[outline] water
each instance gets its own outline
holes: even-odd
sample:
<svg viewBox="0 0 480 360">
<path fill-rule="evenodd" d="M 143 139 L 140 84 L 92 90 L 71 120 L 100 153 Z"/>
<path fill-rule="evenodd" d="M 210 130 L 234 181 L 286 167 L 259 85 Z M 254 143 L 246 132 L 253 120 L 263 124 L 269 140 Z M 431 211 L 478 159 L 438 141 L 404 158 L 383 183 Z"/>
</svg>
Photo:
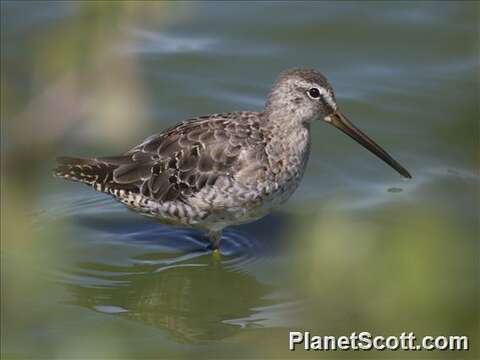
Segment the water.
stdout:
<svg viewBox="0 0 480 360">
<path fill-rule="evenodd" d="M 2 2 L 2 121 L 7 134 L 4 143 L 8 163 L 2 221 L 2 291 L 4 298 L 2 353 L 9 357 L 84 358 L 181 357 L 296 357 L 317 354 L 287 351 L 288 330 L 306 329 L 321 335 L 348 335 L 353 331 L 365 330 L 384 335 L 413 331 L 419 334 L 469 335 L 472 342 L 478 337 L 479 141 L 478 75 L 479 3 L 386 2 L 292 3 L 121 3 L 99 6 L 92 4 Z M 81 186 L 49 177 L 56 155 L 110 155 L 124 151 L 145 137 L 189 117 L 224 111 L 262 109 L 268 89 L 280 71 L 292 67 L 316 67 L 330 79 L 342 111 L 412 173 L 414 179 L 407 181 L 340 132 L 324 123 L 314 124 L 312 152 L 303 183 L 285 207 L 258 222 L 228 229 L 222 239 L 220 260 L 211 256 L 204 233 L 161 226 L 129 211 L 106 196 Z M 474 345 L 469 353 L 401 353 L 411 357 L 475 357 Z M 328 353 L 332 356 L 388 357 L 399 353 Z"/>
</svg>

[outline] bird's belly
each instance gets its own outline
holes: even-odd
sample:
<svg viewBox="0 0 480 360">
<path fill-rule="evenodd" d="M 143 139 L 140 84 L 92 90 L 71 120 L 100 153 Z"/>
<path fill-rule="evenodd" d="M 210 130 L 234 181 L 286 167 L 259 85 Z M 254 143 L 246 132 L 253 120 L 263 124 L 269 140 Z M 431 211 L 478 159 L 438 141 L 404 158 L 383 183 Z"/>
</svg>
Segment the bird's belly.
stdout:
<svg viewBox="0 0 480 360">
<path fill-rule="evenodd" d="M 246 186 L 227 178 L 220 179 L 215 185 L 204 189 L 183 201 L 158 202 L 137 194 L 130 194 L 119 200 L 132 210 L 153 218 L 157 221 L 165 224 L 172 225 L 210 229 L 221 229 L 227 226 L 240 224 L 254 221 L 266 215 L 283 203 L 291 196 L 298 186 L 301 176 L 293 176 L 281 182 L 269 181 L 261 181 Z"/>
<path fill-rule="evenodd" d="M 301 176 L 288 178 L 288 181 L 281 183 L 265 181 L 256 183 L 254 186 L 246 186 L 233 182 L 229 182 L 227 186 L 219 186 L 206 191 L 198 197 L 196 203 L 201 208 L 207 210 L 208 215 L 202 220 L 207 227 L 211 227 L 215 224 L 226 226 L 240 224 L 254 221 L 268 214 L 289 199 L 300 183 Z"/>
</svg>

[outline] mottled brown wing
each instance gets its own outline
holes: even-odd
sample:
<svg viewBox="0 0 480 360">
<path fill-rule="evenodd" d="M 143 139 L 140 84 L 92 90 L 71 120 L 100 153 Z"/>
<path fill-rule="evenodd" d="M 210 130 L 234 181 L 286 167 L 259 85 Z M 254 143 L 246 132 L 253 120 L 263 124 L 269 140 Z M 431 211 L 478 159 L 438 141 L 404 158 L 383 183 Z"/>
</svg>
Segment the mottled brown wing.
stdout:
<svg viewBox="0 0 480 360">
<path fill-rule="evenodd" d="M 149 137 L 141 144 L 121 156 L 97 159 L 116 166 L 113 175 L 112 183 L 130 188 L 135 187 L 140 194 L 158 201 L 165 201 L 182 200 L 206 186 L 214 185 L 220 176 L 233 176 L 238 169 L 240 151 L 248 147 L 257 145 L 264 140 L 257 124 L 252 124 L 247 115 L 245 121 L 238 121 L 241 114 L 236 113 L 234 117 L 230 114 L 222 114 L 205 118 L 199 118 L 185 122 L 163 133 Z"/>
</svg>

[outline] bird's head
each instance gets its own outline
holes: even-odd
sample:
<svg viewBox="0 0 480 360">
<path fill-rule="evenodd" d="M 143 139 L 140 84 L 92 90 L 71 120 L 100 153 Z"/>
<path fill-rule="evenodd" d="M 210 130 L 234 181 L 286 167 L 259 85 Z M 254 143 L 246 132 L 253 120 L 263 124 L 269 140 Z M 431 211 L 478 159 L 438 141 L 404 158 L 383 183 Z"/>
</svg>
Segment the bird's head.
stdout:
<svg viewBox="0 0 480 360">
<path fill-rule="evenodd" d="M 289 121 L 294 121 L 302 123 L 310 123 L 318 119 L 324 118 L 337 111 L 337 106 L 334 93 L 332 88 L 325 77 L 317 71 L 309 69 L 290 69 L 281 74 L 274 85 L 269 95 L 266 106 L 267 112 L 277 113 L 277 115 L 283 114 L 289 117 Z"/>
<path fill-rule="evenodd" d="M 334 126 L 352 138 L 384 161 L 406 178 L 411 178 L 410 173 L 377 144 L 349 121 L 339 110 L 333 90 L 328 81 L 320 72 L 312 69 L 291 69 L 282 73 L 275 83 L 268 97 L 266 105 L 266 113 L 270 119 L 274 119 L 296 125 L 306 125 L 318 120 L 322 120 Z"/>
</svg>

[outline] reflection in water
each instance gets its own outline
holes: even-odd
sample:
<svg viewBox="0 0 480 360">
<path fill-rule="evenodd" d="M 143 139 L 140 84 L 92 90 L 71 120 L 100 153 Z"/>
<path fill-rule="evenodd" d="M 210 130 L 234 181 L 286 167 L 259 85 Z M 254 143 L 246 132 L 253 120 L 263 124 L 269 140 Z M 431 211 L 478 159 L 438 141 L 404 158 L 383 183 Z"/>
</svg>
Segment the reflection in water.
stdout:
<svg viewBox="0 0 480 360">
<path fill-rule="evenodd" d="M 262 299 L 269 293 L 269 286 L 260 283 L 252 276 L 232 271 L 220 263 L 214 264 L 209 253 L 192 260 L 167 267 L 158 272 L 144 273 L 135 273 L 135 265 L 124 268 L 104 266 L 97 264 L 82 264 L 84 272 L 91 271 L 105 280 L 112 280 L 110 286 L 90 286 L 86 284 L 69 284 L 68 287 L 74 296 L 72 303 L 106 313 L 113 313 L 143 322 L 149 325 L 168 330 L 171 335 L 179 342 L 196 342 L 208 340 L 217 340 L 228 337 L 241 330 L 239 326 L 228 323 L 229 320 L 253 315 L 254 307 L 267 305 L 270 301 Z"/>
<path fill-rule="evenodd" d="M 265 326 L 265 313 L 278 318 L 278 312 L 269 312 L 270 306 L 279 304 L 279 299 L 272 299 L 272 286 L 259 281 L 252 273 L 252 267 L 259 266 L 271 256 L 277 246 L 284 223 L 281 216 L 270 216 L 257 223 L 241 227 L 241 230 L 226 230 L 221 246 L 222 259 L 215 259 L 207 248 L 210 242 L 197 231 L 167 227 L 134 216 L 105 203 L 99 198 L 99 205 L 105 204 L 102 213 L 79 209 L 74 218 L 76 236 L 81 233 L 81 241 L 74 241 L 76 256 L 80 260 L 74 268 L 64 270 L 60 277 L 62 282 L 73 296 L 70 303 L 108 314 L 113 314 L 142 322 L 166 330 L 179 342 L 193 343 L 230 337 L 245 326 Z"/>
</svg>

